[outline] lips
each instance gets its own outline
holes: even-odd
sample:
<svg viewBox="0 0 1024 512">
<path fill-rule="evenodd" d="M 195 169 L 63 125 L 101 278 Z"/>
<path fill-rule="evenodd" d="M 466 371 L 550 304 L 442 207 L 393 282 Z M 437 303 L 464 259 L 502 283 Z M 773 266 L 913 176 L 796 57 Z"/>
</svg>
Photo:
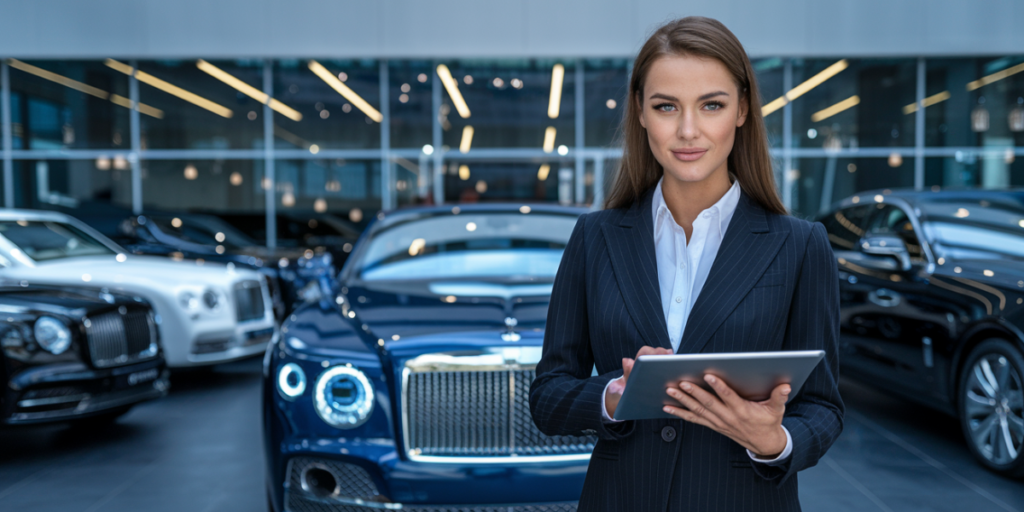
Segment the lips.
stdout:
<svg viewBox="0 0 1024 512">
<path fill-rule="evenodd" d="M 705 149 L 693 148 L 691 149 L 684 149 L 672 150 L 673 155 L 678 159 L 684 161 L 693 161 L 698 159 L 704 155 L 708 151 Z"/>
</svg>

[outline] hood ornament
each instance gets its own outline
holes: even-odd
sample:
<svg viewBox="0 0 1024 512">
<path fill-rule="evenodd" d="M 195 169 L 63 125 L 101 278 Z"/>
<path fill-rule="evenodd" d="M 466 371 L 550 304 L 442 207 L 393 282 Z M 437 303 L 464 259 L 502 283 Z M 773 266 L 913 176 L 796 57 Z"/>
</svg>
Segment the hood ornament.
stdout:
<svg viewBox="0 0 1024 512">
<path fill-rule="evenodd" d="M 521 334 L 516 333 L 514 329 L 518 323 L 516 318 L 512 317 L 506 317 L 504 321 L 507 328 L 507 331 L 501 335 L 502 339 L 507 342 L 517 342 L 521 340 Z"/>
</svg>

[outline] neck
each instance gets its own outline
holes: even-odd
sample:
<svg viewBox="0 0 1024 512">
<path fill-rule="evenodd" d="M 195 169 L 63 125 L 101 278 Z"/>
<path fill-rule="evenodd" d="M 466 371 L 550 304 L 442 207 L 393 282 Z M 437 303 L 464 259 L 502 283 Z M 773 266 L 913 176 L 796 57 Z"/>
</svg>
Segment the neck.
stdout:
<svg viewBox="0 0 1024 512">
<path fill-rule="evenodd" d="M 667 207 L 675 220 L 686 232 L 688 237 L 692 229 L 693 220 L 704 210 L 714 205 L 727 193 L 731 186 L 727 168 L 723 166 L 701 181 L 682 181 L 665 172 L 662 183 L 662 193 Z"/>
</svg>

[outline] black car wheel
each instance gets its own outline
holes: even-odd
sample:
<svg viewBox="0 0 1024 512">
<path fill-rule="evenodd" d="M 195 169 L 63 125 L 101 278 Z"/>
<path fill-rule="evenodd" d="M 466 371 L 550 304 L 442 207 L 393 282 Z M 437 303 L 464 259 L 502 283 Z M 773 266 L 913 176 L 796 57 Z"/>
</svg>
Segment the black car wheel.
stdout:
<svg viewBox="0 0 1024 512">
<path fill-rule="evenodd" d="M 960 376 L 959 407 L 962 428 L 971 451 L 985 466 L 997 472 L 1010 476 L 1024 476 L 1024 389 L 1024 357 L 1014 345 L 1002 339 L 988 339 L 971 352 Z"/>
</svg>

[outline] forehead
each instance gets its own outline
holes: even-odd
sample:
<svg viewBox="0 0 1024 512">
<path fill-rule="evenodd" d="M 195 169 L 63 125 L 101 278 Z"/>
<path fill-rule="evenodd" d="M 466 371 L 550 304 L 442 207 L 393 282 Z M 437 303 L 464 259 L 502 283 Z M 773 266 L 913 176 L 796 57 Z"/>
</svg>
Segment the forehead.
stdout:
<svg viewBox="0 0 1024 512">
<path fill-rule="evenodd" d="M 653 62 L 648 70 L 644 85 L 644 96 L 656 93 L 669 94 L 678 97 L 699 96 L 708 92 L 721 90 L 731 94 L 735 92 L 735 81 L 725 65 L 716 59 L 686 54 L 682 55 L 668 55 L 660 57 Z"/>
</svg>

